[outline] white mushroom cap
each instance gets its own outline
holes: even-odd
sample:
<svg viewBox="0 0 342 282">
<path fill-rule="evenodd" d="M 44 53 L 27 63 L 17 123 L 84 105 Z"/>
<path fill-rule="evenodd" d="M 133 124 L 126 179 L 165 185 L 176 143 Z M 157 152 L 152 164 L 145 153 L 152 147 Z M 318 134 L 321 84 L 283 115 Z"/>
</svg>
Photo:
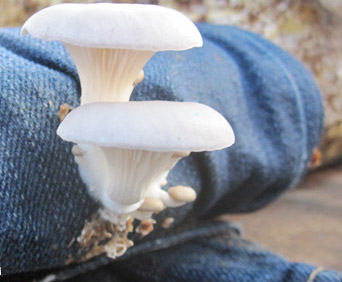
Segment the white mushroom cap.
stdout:
<svg viewBox="0 0 342 282">
<path fill-rule="evenodd" d="M 160 151 L 184 151 L 189 152 L 217 150 L 227 147 L 233 144 L 235 140 L 234 134 L 232 128 L 223 116 L 213 109 L 203 104 L 186 102 L 154 101 L 138 102 L 102 103 L 91 103 L 80 106 L 67 115 L 57 130 L 57 134 L 64 140 L 81 144 L 86 144 L 104 147 L 112 147 L 137 150 Z"/>
<path fill-rule="evenodd" d="M 202 41 L 201 35 L 193 23 L 184 15 L 174 10 L 160 6 L 141 4 L 117 4 L 109 3 L 87 4 L 71 4 L 70 3 L 52 6 L 39 11 L 26 21 L 22 29 L 22 34 L 28 34 L 47 40 L 59 40 L 65 43 L 84 47 L 107 48 L 139 50 L 161 51 L 170 50 L 185 50 L 194 47 L 202 47 Z"/>
</svg>

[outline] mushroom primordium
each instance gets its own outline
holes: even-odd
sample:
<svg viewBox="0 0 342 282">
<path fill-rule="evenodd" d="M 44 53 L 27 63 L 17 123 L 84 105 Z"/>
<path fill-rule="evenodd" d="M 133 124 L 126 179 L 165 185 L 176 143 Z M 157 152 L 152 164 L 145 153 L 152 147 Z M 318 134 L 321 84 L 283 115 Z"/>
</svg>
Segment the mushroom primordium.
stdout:
<svg viewBox="0 0 342 282">
<path fill-rule="evenodd" d="M 188 156 L 192 152 L 211 151 L 225 148 L 233 144 L 235 139 L 232 128 L 223 116 L 213 109 L 203 104 L 186 102 L 151 101 L 134 102 L 89 103 L 81 106 L 72 111 L 63 121 L 56 132 L 61 138 L 67 141 L 77 143 L 73 149 L 76 161 L 79 165 L 80 174 L 92 194 L 104 205 L 105 209 L 103 216 L 116 223 L 124 222 L 129 216 L 139 219 L 150 218 L 153 212 L 160 212 L 166 207 L 176 207 L 196 199 L 196 192 L 190 187 L 178 186 L 172 187 L 167 191 L 162 188 L 170 171 L 182 157 Z"/>
<path fill-rule="evenodd" d="M 145 77 L 142 68 L 156 51 L 184 50 L 202 46 L 202 38 L 196 26 L 184 15 L 174 10 L 160 6 L 141 4 L 115 4 L 109 3 L 87 4 L 72 4 L 68 3 L 52 6 L 39 11 L 26 21 L 22 29 L 22 34 L 28 34 L 46 40 L 58 40 L 63 42 L 75 62 L 80 78 L 82 92 L 81 99 L 81 104 L 104 101 L 109 102 L 128 101 L 135 85 Z"/>
</svg>

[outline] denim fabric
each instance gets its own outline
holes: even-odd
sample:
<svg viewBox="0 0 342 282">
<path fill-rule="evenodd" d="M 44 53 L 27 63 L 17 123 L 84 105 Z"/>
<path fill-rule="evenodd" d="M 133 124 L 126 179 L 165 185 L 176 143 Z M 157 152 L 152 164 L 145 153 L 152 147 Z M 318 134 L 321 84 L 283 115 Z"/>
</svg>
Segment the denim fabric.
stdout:
<svg viewBox="0 0 342 282">
<path fill-rule="evenodd" d="M 314 282 L 333 282 L 342 281 L 342 274 L 332 270 L 322 269 L 318 270 L 316 266 L 303 263 L 292 263 L 277 255 L 268 252 L 260 247 L 239 238 L 236 234 L 231 233 L 228 235 L 196 239 L 189 242 L 180 244 L 174 247 L 136 256 L 133 258 L 116 262 L 91 272 L 66 281 L 71 282 L 84 282 L 99 281 L 108 282 L 121 281 L 162 282 L 166 281 L 173 282 L 205 282 L 209 281 L 222 282 L 273 282 L 277 281 L 296 282 L 309 281 L 309 278 L 315 276 Z"/>
<path fill-rule="evenodd" d="M 156 216 L 158 222 L 169 216 L 175 217 L 175 226 L 184 226 L 184 233 L 190 222 L 228 212 L 243 212 L 252 211 L 267 204 L 284 191 L 296 184 L 304 173 L 313 148 L 318 141 L 322 128 L 323 110 L 320 94 L 309 72 L 288 54 L 257 35 L 235 28 L 203 24 L 198 24 L 204 39 L 204 47 L 181 52 L 163 52 L 155 54 L 145 68 L 145 80 L 134 89 L 132 100 L 163 100 L 196 101 L 209 105 L 220 112 L 231 122 L 236 134 L 236 144 L 229 149 L 208 153 L 197 153 L 179 162 L 168 178 L 169 186 L 179 184 L 193 186 L 199 196 L 195 202 L 176 209 L 168 209 Z M 57 115 L 59 105 L 65 103 L 75 106 L 79 105 L 80 87 L 76 69 L 62 44 L 55 42 L 45 42 L 28 36 L 20 37 L 18 29 L 1 29 L 0 34 L 0 263 L 3 275 L 62 267 L 69 254 L 77 252 L 77 246 L 68 247 L 71 240 L 79 235 L 84 223 L 97 209 L 98 205 L 89 195 L 79 176 L 77 167 L 70 152 L 72 144 L 62 141 L 55 133 L 59 123 Z M 154 232 L 142 240 L 136 238 L 136 246 L 128 253 L 143 254 L 151 248 L 148 243 L 173 234 L 174 230 L 163 230 L 158 223 Z M 85 263 L 82 271 L 109 262 L 103 255 L 89 263 Z M 201 233 L 196 229 L 191 232 L 193 238 L 200 237 Z M 182 233 L 177 233 L 173 245 L 182 239 Z M 164 240 L 161 249 L 171 244 Z M 211 228 L 220 230 L 220 224 Z"/>
</svg>

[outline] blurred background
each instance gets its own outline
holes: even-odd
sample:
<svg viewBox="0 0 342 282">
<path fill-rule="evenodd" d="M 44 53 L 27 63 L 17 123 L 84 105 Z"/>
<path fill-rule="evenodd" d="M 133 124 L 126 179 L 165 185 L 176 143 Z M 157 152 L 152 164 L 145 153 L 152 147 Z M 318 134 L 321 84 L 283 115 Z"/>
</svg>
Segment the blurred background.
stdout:
<svg viewBox="0 0 342 282">
<path fill-rule="evenodd" d="M 342 0 L 147 0 L 109 1 L 77 0 L 73 1 L 53 0 L 0 0 L 0 27 L 13 27 L 22 25 L 27 18 L 38 10 L 51 5 L 67 2 L 80 3 L 102 2 L 149 3 L 170 7 L 181 11 L 194 21 L 198 21 L 237 26 L 260 34 L 285 49 L 306 65 L 312 72 L 323 94 L 326 114 L 324 132 L 321 143 L 315 151 L 310 165 L 311 175 L 297 188 L 287 193 L 277 201 L 261 211 L 248 215 L 227 216 L 223 218 L 240 222 L 247 238 L 259 243 L 296 261 L 304 261 L 325 267 L 342 270 L 342 188 L 341 161 L 342 157 Z"/>
</svg>

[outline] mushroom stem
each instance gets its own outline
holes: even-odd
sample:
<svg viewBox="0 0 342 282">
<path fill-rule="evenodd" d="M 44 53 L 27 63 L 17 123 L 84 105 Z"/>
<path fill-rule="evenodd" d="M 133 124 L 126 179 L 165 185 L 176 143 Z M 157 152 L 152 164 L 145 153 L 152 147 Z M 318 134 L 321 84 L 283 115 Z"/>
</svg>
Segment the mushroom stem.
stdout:
<svg viewBox="0 0 342 282">
<path fill-rule="evenodd" d="M 96 102 L 109 102 L 128 101 L 135 85 L 143 80 L 143 75 L 142 68 L 152 56 L 155 52 L 151 51 L 145 51 L 125 49 L 94 48 L 88 47 L 81 47 L 64 43 L 75 63 L 79 74 L 82 91 L 81 100 L 81 104 Z"/>
</svg>

